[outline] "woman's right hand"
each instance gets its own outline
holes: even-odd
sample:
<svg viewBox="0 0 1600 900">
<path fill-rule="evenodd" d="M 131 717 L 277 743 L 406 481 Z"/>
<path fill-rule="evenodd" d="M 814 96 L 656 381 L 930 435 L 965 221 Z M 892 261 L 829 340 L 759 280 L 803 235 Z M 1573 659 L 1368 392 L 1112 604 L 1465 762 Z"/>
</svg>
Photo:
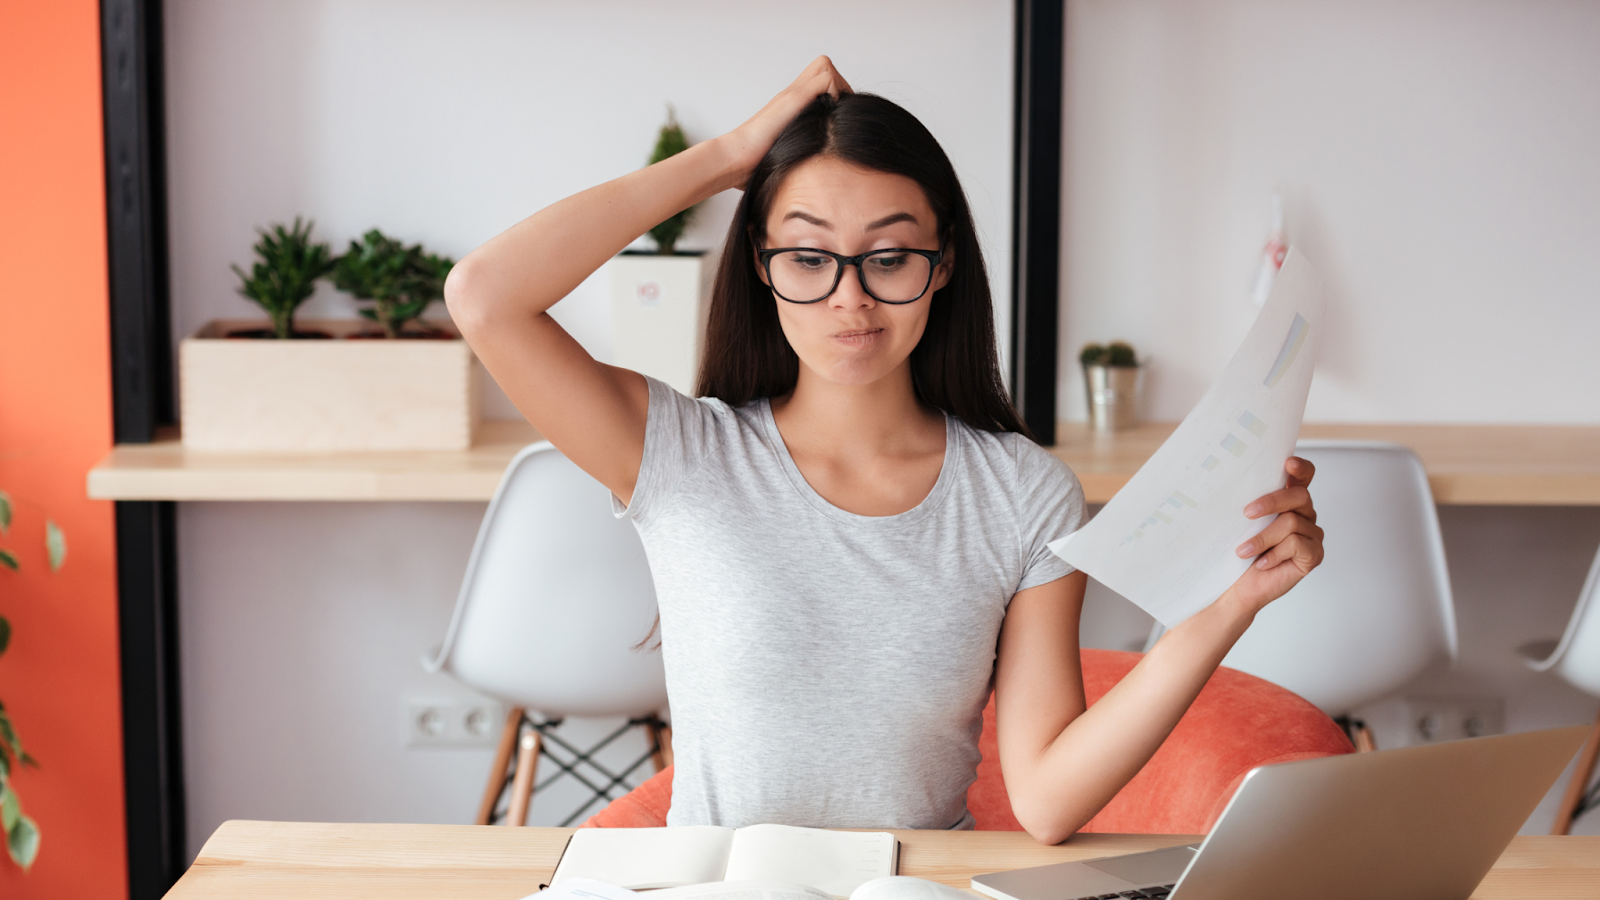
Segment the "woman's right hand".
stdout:
<svg viewBox="0 0 1600 900">
<path fill-rule="evenodd" d="M 742 188 L 757 165 L 771 147 L 780 133 L 802 110 L 823 93 L 836 98 L 843 93 L 852 93 L 852 88 L 835 67 L 830 58 L 824 55 L 814 59 L 795 80 L 741 126 L 718 139 L 724 145 L 730 167 L 729 176 L 730 186 Z"/>
</svg>

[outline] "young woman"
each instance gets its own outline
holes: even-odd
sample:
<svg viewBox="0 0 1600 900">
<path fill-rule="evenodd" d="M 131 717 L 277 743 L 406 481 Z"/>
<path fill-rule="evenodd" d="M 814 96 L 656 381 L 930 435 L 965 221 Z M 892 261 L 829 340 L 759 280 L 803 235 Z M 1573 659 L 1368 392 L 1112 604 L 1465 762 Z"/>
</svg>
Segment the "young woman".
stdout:
<svg viewBox="0 0 1600 900">
<path fill-rule="evenodd" d="M 675 770 L 670 824 L 780 823 L 840 827 L 971 828 L 964 802 L 977 762 L 982 709 L 993 686 L 1003 773 L 1018 821 L 1042 843 L 1060 842 L 1089 820 L 1152 756 L 1255 613 L 1318 565 L 1323 549 L 1308 491 L 1310 463 L 1288 460 L 1288 487 L 1251 503 L 1246 515 L 1279 517 L 1237 552 L 1259 561 L 1215 604 L 1168 633 L 1120 684 L 1087 710 L 1079 665 L 1078 624 L 1086 580 L 1045 547 L 1082 524 L 1083 494 L 1070 470 L 1024 435 L 998 374 L 988 282 L 965 197 L 939 144 L 908 112 L 883 99 L 855 93 L 824 56 L 740 128 L 669 159 L 558 202 L 491 240 L 454 267 L 445 294 L 456 324 L 520 410 L 566 455 L 610 489 L 643 538 L 653 568 L 675 732 Z M 546 311 L 621 249 L 662 220 L 725 189 L 744 187 L 716 280 L 697 399 L 590 357 Z"/>
</svg>

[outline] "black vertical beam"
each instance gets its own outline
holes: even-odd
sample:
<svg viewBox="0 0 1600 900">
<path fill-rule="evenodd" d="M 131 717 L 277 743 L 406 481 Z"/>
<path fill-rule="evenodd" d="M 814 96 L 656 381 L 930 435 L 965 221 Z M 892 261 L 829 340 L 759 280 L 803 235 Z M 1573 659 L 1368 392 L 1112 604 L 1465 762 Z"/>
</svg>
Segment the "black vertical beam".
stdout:
<svg viewBox="0 0 1600 900">
<path fill-rule="evenodd" d="M 101 0 L 101 32 L 114 431 L 117 442 L 150 442 L 159 426 L 172 421 L 163 96 L 162 20 L 159 0 Z M 175 561 L 175 505 L 168 502 L 118 502 L 116 508 L 120 664 L 129 900 L 158 900 L 181 874 L 187 859 L 179 693 Z"/>
<path fill-rule="evenodd" d="M 1023 420 L 1041 443 L 1055 444 L 1057 375 L 1064 51 L 1064 0 L 1017 0 L 1015 7 L 1014 153 L 1013 157 L 1012 394 Z"/>
<path fill-rule="evenodd" d="M 180 723 L 175 570 L 175 504 L 170 502 L 117 502 L 116 506 L 124 765 L 129 893 L 130 900 L 159 900 L 183 872 L 187 861 L 185 801 Z"/>
</svg>

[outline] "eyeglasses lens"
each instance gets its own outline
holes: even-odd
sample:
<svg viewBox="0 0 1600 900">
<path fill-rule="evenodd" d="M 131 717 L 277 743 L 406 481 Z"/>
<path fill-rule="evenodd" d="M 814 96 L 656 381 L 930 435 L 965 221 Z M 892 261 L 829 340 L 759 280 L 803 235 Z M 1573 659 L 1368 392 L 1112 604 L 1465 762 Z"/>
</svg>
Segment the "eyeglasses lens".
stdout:
<svg viewBox="0 0 1600 900">
<path fill-rule="evenodd" d="M 926 289 L 930 280 L 931 262 L 927 257 L 912 253 L 890 251 L 868 255 L 860 264 L 861 277 L 868 292 L 879 300 L 893 303 L 915 301 Z M 783 297 L 796 302 L 811 302 L 825 298 L 834 287 L 839 263 L 834 258 L 801 250 L 776 254 L 770 261 L 770 273 L 774 289 Z"/>
</svg>

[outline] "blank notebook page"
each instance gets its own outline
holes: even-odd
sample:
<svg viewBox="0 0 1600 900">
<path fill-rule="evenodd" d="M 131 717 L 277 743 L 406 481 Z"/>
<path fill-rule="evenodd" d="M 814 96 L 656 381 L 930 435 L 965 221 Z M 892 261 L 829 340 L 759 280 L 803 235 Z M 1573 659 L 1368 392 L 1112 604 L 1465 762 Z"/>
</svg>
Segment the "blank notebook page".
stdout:
<svg viewBox="0 0 1600 900">
<path fill-rule="evenodd" d="M 894 874 L 894 836 L 883 832 L 839 832 L 764 824 L 745 827 L 736 832 L 725 878 L 729 881 L 768 881 L 789 882 L 812 886 L 837 897 L 847 897 L 861 884 L 872 879 Z"/>
<path fill-rule="evenodd" d="M 599 828 L 581 829 L 575 832 L 552 881 L 552 886 L 570 877 L 581 876 L 632 889 L 662 887 L 722 880 L 727 863 L 732 830 L 714 826 L 687 826 L 671 828 Z"/>
</svg>

